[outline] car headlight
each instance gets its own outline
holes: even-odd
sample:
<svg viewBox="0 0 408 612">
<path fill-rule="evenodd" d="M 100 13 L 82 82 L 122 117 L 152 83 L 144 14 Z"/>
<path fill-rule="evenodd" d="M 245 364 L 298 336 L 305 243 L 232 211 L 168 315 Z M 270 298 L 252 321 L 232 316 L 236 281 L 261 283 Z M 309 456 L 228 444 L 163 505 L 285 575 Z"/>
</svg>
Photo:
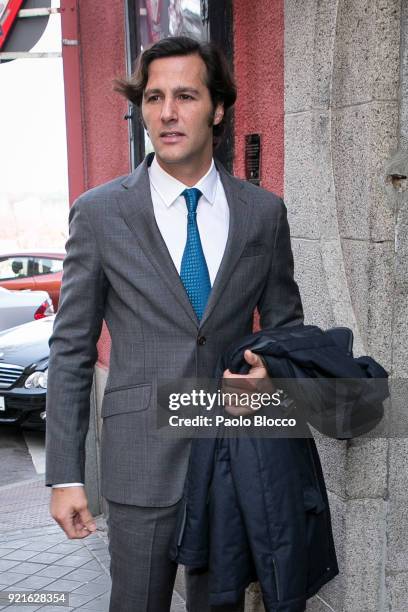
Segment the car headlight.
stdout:
<svg viewBox="0 0 408 612">
<path fill-rule="evenodd" d="M 48 368 L 44 371 L 36 371 L 29 376 L 26 380 L 24 384 L 25 388 L 30 389 L 36 388 L 40 388 L 47 389 Z"/>
</svg>

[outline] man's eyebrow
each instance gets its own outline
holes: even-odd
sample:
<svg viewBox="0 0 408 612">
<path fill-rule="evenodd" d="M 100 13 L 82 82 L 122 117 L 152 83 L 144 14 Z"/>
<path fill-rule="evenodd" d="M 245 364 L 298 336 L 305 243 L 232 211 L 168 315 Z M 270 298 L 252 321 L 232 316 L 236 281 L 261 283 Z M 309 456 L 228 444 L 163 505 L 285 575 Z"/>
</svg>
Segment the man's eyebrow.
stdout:
<svg viewBox="0 0 408 612">
<path fill-rule="evenodd" d="M 198 96 L 200 92 L 196 89 L 191 87 L 185 86 L 180 86 L 173 89 L 172 92 L 174 94 L 188 93 L 193 94 Z M 147 96 L 160 94 L 164 93 L 158 88 L 153 88 L 149 89 L 144 90 L 144 97 L 149 97 Z"/>
<path fill-rule="evenodd" d="M 197 89 L 190 87 L 179 86 L 173 90 L 173 93 L 179 94 L 182 93 L 191 93 L 197 95 L 199 95 L 199 91 Z"/>
<path fill-rule="evenodd" d="M 154 95 L 162 93 L 160 89 L 148 89 L 144 90 L 144 96 L 146 97 L 150 95 Z"/>
</svg>

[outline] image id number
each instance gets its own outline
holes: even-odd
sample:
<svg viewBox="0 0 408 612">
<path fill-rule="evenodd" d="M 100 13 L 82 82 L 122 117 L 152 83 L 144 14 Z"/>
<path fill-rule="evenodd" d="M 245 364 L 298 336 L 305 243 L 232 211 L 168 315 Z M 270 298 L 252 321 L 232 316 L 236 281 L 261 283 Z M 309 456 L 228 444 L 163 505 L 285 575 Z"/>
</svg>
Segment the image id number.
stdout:
<svg viewBox="0 0 408 612">
<path fill-rule="evenodd" d="M 23 591 L 2 591 L 0 594 L 0 604 L 12 604 L 16 605 L 39 604 L 48 604 L 65 606 L 69 605 L 69 596 L 68 592 L 37 591 L 33 592 Z"/>
</svg>

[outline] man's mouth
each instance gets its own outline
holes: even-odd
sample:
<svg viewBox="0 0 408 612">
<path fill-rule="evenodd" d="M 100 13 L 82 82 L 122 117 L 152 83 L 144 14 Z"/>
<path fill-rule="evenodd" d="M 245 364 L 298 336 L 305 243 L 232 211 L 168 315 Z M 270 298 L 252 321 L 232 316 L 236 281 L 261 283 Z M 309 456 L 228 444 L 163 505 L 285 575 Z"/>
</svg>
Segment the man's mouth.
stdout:
<svg viewBox="0 0 408 612">
<path fill-rule="evenodd" d="M 161 140 L 168 144 L 175 143 L 179 142 L 184 136 L 185 135 L 180 132 L 176 131 L 164 131 L 160 133 L 160 136 Z"/>
</svg>

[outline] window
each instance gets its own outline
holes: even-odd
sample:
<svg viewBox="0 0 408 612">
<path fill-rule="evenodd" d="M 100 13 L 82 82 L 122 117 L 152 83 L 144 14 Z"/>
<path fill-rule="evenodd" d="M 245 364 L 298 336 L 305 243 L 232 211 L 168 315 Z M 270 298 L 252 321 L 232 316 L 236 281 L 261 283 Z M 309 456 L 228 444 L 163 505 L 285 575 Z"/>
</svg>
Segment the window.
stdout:
<svg viewBox="0 0 408 612">
<path fill-rule="evenodd" d="M 26 257 L 4 257 L 0 259 L 0 281 L 11 280 L 22 278 L 25 278 L 30 275 L 31 269 L 29 272 L 29 264 L 30 260 Z"/>
<path fill-rule="evenodd" d="M 33 273 L 35 275 L 39 275 L 55 273 L 61 271 L 63 268 L 63 260 L 47 258 L 34 258 Z"/>
</svg>

